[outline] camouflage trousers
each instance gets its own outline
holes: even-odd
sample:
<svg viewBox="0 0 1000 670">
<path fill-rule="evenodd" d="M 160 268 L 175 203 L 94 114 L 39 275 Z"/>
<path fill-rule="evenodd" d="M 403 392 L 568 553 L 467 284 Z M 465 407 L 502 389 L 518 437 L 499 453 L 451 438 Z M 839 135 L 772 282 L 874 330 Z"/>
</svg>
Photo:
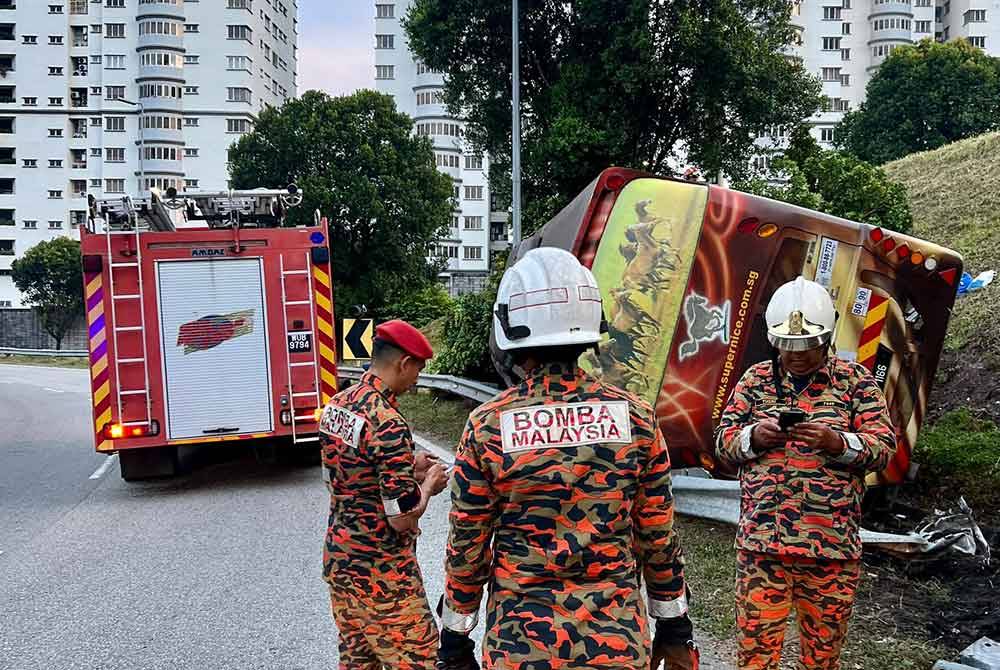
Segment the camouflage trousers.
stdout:
<svg viewBox="0 0 1000 670">
<path fill-rule="evenodd" d="M 797 617 L 800 642 L 799 670 L 839 670 L 841 650 L 845 639 L 860 573 L 860 562 L 786 557 L 738 551 L 736 607 L 738 629 L 738 667 L 742 670 L 779 670 L 787 619 L 794 606 Z"/>
<path fill-rule="evenodd" d="M 434 670 L 438 644 L 438 629 L 421 586 L 417 589 L 407 589 L 391 601 L 379 596 L 377 600 L 355 588 L 346 589 L 331 583 L 330 588 L 332 614 L 339 632 L 340 670 Z"/>
</svg>

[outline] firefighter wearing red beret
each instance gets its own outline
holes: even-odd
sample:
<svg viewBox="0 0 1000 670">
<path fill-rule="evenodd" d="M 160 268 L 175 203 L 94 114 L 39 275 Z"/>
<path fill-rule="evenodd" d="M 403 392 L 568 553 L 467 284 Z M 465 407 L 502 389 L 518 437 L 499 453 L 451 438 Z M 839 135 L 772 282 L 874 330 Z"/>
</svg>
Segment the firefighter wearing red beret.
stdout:
<svg viewBox="0 0 1000 670">
<path fill-rule="evenodd" d="M 371 369 L 355 385 L 334 396 L 324 410 L 319 427 L 324 474 L 332 498 L 324 549 L 324 578 L 329 584 L 333 617 L 339 630 L 340 670 L 432 670 L 438 644 L 438 631 L 426 598 L 415 550 L 419 519 L 431 498 L 445 489 L 447 478 L 444 467 L 425 454 L 416 454 L 411 434 L 397 407 L 397 395 L 411 389 L 433 350 L 421 332 L 404 321 L 390 321 L 376 328 Z"/>
</svg>

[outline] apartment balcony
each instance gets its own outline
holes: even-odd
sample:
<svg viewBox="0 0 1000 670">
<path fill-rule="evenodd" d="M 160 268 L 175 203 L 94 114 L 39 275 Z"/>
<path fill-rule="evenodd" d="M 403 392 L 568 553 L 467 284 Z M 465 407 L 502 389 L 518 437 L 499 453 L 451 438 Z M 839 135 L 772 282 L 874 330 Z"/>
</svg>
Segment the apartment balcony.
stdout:
<svg viewBox="0 0 1000 670">
<path fill-rule="evenodd" d="M 180 157 L 176 160 L 149 159 L 143 160 L 143 171 L 147 177 L 164 176 L 170 177 L 179 175 L 184 173 L 183 163 Z M 182 154 L 182 149 L 178 147 L 178 152 Z"/>
<path fill-rule="evenodd" d="M 15 148 L 11 147 L 0 148 L 0 165 L 16 165 L 16 161 Z"/>
<path fill-rule="evenodd" d="M 179 24 L 180 34 L 176 35 L 158 34 L 146 33 L 148 34 L 140 34 L 137 39 L 137 50 L 142 50 L 148 48 L 154 48 L 158 47 L 176 50 L 184 50 L 183 24 Z"/>
<path fill-rule="evenodd" d="M 913 34 L 911 30 L 896 28 L 891 28 L 872 32 L 868 44 L 871 45 L 888 42 L 909 44 L 913 42 Z"/>
<path fill-rule="evenodd" d="M 70 43 L 72 48 L 80 49 L 89 47 L 89 28 L 86 26 L 73 26 L 71 30 Z"/>
<path fill-rule="evenodd" d="M 17 102 L 16 93 L 16 88 L 12 86 L 0 86 L 0 104 L 14 104 Z"/>
<path fill-rule="evenodd" d="M 910 2 L 898 1 L 889 0 L 891 1 L 880 4 L 872 4 L 869 18 L 887 14 L 913 16 L 913 8 Z"/>
<path fill-rule="evenodd" d="M 184 132 L 182 128 L 178 130 L 162 128 L 142 128 L 142 135 L 145 142 L 152 142 L 161 141 L 169 143 L 180 142 L 184 141 Z"/>
<path fill-rule="evenodd" d="M 82 91 L 78 89 L 72 89 L 70 97 L 70 108 L 87 108 L 89 101 L 89 95 L 85 88 Z"/>
<path fill-rule="evenodd" d="M 185 21 L 184 0 L 154 0 L 149 2 L 144 2 L 138 6 L 137 19 L 141 19 L 147 16 L 160 18 L 165 17 L 172 18 Z"/>
<path fill-rule="evenodd" d="M 182 83 L 186 82 L 184 69 L 179 67 L 144 65 L 140 65 L 138 72 L 138 78 L 140 81 L 150 79 L 164 80 Z"/>
</svg>

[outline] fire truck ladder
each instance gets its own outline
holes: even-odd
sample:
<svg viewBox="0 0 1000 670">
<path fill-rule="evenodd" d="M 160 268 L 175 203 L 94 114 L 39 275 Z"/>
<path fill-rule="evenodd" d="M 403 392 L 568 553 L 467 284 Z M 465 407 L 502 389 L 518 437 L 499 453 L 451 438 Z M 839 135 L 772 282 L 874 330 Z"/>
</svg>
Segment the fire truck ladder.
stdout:
<svg viewBox="0 0 1000 670">
<path fill-rule="evenodd" d="M 284 257 L 279 257 L 282 290 L 283 322 L 285 341 L 288 342 L 289 328 L 289 307 L 308 306 L 309 317 L 308 332 L 312 334 L 314 340 L 310 349 L 311 361 L 292 362 L 292 353 L 289 349 L 286 359 L 287 366 L 289 397 L 289 407 L 293 440 L 294 444 L 313 442 L 318 442 L 318 436 L 299 437 L 297 427 L 299 421 L 315 421 L 314 415 L 299 415 L 296 410 L 296 399 L 312 398 L 315 402 L 314 407 L 322 409 L 321 390 L 319 378 L 319 362 L 317 354 L 318 343 L 315 339 L 315 309 L 313 301 L 313 293 L 310 281 L 312 274 L 310 253 L 306 252 L 306 270 L 285 270 Z M 314 376 L 314 392 L 295 392 L 292 383 L 292 368 L 308 366 L 312 368 Z M 286 280 L 290 277 L 299 275 L 306 276 L 308 300 L 289 300 Z"/>
<path fill-rule="evenodd" d="M 115 229 L 108 220 L 105 224 L 111 303 L 111 323 L 115 357 L 115 385 L 119 423 L 126 429 L 139 426 L 150 427 L 152 418 L 148 359 L 146 337 L 141 248 L 141 219 L 132 210 L 130 214 L 131 224 L 130 229 Z M 142 343 L 142 356 L 137 358 L 124 358 L 120 357 L 119 334 L 129 332 L 137 332 Z M 112 237 L 127 236 L 134 236 L 134 262 L 115 262 L 113 254 Z M 145 404 L 145 419 L 125 422 L 123 412 L 123 396 L 144 396 Z M 119 301 L 133 301 L 138 303 L 140 322 L 138 326 L 118 326 L 117 312 Z M 144 388 L 123 390 L 121 373 L 123 366 L 139 365 L 143 366 Z M 134 272 L 137 279 L 137 293 L 131 294 L 117 293 L 116 274 Z"/>
</svg>

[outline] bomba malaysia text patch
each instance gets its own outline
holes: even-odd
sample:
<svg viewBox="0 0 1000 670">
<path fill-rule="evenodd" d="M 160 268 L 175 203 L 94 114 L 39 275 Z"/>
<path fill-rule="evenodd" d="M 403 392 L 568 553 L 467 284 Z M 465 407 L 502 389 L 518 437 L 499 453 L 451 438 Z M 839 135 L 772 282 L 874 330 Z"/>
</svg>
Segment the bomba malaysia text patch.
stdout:
<svg viewBox="0 0 1000 670">
<path fill-rule="evenodd" d="M 561 448 L 606 443 L 628 443 L 632 442 L 629 403 L 624 401 L 605 402 L 548 404 L 506 411 L 501 414 L 501 430 L 504 453 L 550 448 Z"/>
<path fill-rule="evenodd" d="M 319 428 L 321 432 L 329 436 L 338 438 L 348 445 L 356 450 L 360 443 L 361 433 L 366 422 L 363 417 L 338 407 L 328 406 L 322 416 Z"/>
</svg>

